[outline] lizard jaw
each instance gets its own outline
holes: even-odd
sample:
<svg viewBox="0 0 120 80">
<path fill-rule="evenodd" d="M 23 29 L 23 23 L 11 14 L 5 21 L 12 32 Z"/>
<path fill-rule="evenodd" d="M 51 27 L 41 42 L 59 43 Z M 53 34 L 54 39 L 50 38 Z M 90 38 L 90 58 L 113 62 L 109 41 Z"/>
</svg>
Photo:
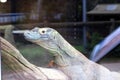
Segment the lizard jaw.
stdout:
<svg viewBox="0 0 120 80">
<path fill-rule="evenodd" d="M 40 41 L 44 40 L 48 40 L 48 36 L 46 35 L 39 34 L 38 32 L 30 31 L 28 30 L 24 32 L 24 36 L 26 40 L 31 41 L 39 40 Z"/>
</svg>

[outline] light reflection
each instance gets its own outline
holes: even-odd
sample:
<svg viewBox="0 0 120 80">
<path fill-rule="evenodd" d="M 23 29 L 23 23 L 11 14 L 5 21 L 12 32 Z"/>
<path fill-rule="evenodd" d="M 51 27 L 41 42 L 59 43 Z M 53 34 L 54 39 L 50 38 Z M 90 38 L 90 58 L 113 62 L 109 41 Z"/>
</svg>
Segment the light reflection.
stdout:
<svg viewBox="0 0 120 80">
<path fill-rule="evenodd" d="M 3 3 L 7 2 L 7 0 L 0 0 L 1 3 Z"/>
</svg>

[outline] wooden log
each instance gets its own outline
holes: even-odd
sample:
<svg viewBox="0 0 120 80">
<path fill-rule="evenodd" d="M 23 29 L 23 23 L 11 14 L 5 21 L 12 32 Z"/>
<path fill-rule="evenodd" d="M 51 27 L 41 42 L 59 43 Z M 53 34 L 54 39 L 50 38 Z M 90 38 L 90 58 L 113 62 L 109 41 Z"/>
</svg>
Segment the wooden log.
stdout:
<svg viewBox="0 0 120 80">
<path fill-rule="evenodd" d="M 15 46 L 14 35 L 13 37 L 12 31 L 14 28 L 14 26 L 12 25 L 4 25 L 0 26 L 0 31 L 4 33 L 4 38 L 8 41 L 13 45 Z"/>
<path fill-rule="evenodd" d="M 9 73 L 4 73 L 2 76 L 2 80 L 68 80 L 68 78 L 64 73 L 59 70 L 55 69 L 45 68 L 39 67 L 32 64 L 25 59 L 18 50 L 7 41 L 1 37 L 0 38 L 0 44 L 1 48 L 0 46 L 1 50 L 2 64 L 4 64 L 7 68 L 7 72 Z"/>
</svg>

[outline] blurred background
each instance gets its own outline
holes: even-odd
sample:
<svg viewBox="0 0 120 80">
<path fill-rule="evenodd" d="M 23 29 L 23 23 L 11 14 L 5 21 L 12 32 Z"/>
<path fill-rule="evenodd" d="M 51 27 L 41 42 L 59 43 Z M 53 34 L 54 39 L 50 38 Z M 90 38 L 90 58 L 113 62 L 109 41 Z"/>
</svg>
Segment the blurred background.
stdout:
<svg viewBox="0 0 120 80">
<path fill-rule="evenodd" d="M 15 27 L 9 30 L 22 30 L 31 29 L 37 26 L 40 27 L 51 27 L 55 29 L 71 44 L 77 49 L 82 52 L 85 56 L 89 57 L 95 45 L 102 41 L 102 40 L 117 28 L 119 27 L 120 23 L 120 0 L 0 0 L 0 30 L 1 36 L 5 38 L 15 46 L 23 55 L 26 58 L 31 62 L 36 65 L 45 67 L 50 60 L 52 60 L 52 56 L 49 52 L 42 48 L 25 40 L 23 36 L 23 34 L 13 34 L 5 29 L 9 25 L 13 25 L 11 26 Z M 109 60 L 117 59 L 115 58 L 120 58 L 120 44 L 118 44 L 115 48 L 111 50 L 108 54 L 101 59 L 102 60 L 107 58 L 111 58 Z"/>
</svg>

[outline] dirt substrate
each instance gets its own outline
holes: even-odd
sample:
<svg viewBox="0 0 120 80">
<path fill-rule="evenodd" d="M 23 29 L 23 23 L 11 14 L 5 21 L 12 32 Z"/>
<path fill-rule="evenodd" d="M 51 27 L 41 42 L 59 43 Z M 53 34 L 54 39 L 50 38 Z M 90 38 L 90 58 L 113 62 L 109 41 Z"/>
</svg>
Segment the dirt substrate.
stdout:
<svg viewBox="0 0 120 80">
<path fill-rule="evenodd" d="M 108 68 L 109 70 L 114 71 L 120 72 L 120 58 L 105 58 L 103 59 L 98 63 Z"/>
</svg>

